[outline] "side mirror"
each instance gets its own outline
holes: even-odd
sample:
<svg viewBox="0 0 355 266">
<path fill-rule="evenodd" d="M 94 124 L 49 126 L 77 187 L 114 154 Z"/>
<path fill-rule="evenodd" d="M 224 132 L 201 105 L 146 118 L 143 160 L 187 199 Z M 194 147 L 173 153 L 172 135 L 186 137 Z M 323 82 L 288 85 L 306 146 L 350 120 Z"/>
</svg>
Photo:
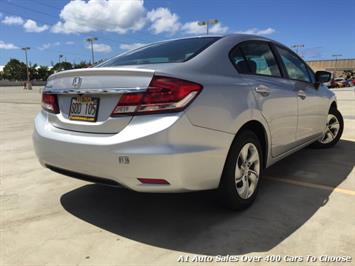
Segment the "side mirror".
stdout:
<svg viewBox="0 0 355 266">
<path fill-rule="evenodd" d="M 319 83 L 325 83 L 330 81 L 331 79 L 331 73 L 326 71 L 317 71 L 315 74 L 316 82 Z"/>
</svg>

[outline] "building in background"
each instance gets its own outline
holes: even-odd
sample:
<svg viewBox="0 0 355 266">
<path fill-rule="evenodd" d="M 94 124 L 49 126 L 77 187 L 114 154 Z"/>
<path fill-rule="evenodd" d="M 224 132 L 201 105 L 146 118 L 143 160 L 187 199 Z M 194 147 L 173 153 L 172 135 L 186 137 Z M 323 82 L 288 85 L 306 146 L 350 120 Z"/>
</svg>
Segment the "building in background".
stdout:
<svg viewBox="0 0 355 266">
<path fill-rule="evenodd" d="M 308 64 L 314 71 L 323 70 L 331 72 L 335 74 L 335 76 L 344 76 L 346 72 L 355 73 L 355 59 L 340 59 L 334 60 L 336 59 L 333 59 L 329 60 L 317 60 L 307 61 Z"/>
</svg>

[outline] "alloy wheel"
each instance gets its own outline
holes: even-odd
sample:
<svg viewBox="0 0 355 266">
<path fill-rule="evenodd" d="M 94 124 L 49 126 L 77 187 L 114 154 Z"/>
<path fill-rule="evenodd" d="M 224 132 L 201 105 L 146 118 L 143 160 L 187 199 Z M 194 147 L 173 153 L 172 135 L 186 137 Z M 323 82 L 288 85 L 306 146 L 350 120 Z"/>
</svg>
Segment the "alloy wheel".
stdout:
<svg viewBox="0 0 355 266">
<path fill-rule="evenodd" d="M 340 126 L 339 122 L 336 116 L 332 114 L 328 114 L 326 126 L 325 130 L 324 130 L 322 139 L 319 141 L 323 144 L 327 144 L 333 141 L 337 136 L 339 132 Z"/>
<path fill-rule="evenodd" d="M 260 158 L 258 150 L 253 143 L 247 143 L 241 149 L 237 159 L 235 171 L 235 184 L 238 195 L 243 199 L 247 199 L 251 197 L 256 189 L 258 183 L 260 172 Z"/>
</svg>

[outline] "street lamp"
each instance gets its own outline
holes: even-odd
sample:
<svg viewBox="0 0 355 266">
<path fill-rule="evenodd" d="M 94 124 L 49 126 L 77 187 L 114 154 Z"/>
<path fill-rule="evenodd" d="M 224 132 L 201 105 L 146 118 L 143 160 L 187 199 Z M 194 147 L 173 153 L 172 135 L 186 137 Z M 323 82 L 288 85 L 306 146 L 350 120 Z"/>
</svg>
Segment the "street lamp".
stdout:
<svg viewBox="0 0 355 266">
<path fill-rule="evenodd" d="M 99 39 L 96 37 L 90 37 L 92 38 L 87 38 L 86 41 L 90 43 L 91 47 L 92 59 L 92 65 L 94 65 L 94 49 L 93 45 L 94 41 L 96 41 Z"/>
<path fill-rule="evenodd" d="M 342 54 L 333 54 L 332 57 L 335 57 L 335 76 L 337 72 L 337 62 L 339 57 L 342 57 Z"/>
<path fill-rule="evenodd" d="M 214 25 L 220 22 L 216 19 L 208 19 L 210 20 L 203 21 L 199 21 L 198 24 L 200 26 L 206 26 L 206 33 L 208 36 L 209 32 L 209 25 Z"/>
<path fill-rule="evenodd" d="M 60 53 L 58 62 L 61 63 L 61 58 L 63 58 L 63 55 L 61 54 Z"/>
<path fill-rule="evenodd" d="M 304 48 L 304 44 L 293 44 L 295 45 L 291 45 L 291 48 L 296 50 L 296 53 L 299 54 L 299 48 Z"/>
<path fill-rule="evenodd" d="M 22 47 L 24 48 L 20 48 L 25 52 L 26 65 L 27 79 L 25 88 L 29 89 L 30 91 L 32 88 L 32 87 L 30 83 L 30 76 L 28 62 L 28 50 L 30 50 L 30 47 Z"/>
</svg>

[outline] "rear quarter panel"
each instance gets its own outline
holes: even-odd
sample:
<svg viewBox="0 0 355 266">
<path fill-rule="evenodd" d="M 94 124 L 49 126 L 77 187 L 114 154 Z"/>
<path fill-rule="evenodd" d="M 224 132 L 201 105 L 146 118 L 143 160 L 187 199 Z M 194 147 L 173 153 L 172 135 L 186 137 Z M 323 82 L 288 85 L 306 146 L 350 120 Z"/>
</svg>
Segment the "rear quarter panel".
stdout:
<svg viewBox="0 0 355 266">
<path fill-rule="evenodd" d="M 235 134 L 240 126 L 253 118 L 253 109 L 255 109 L 255 99 L 253 94 L 249 88 L 249 84 L 242 79 L 229 78 L 225 78 L 209 76 L 205 83 L 203 90 L 192 105 L 187 109 L 187 115 L 192 124 L 199 126 L 223 131 Z"/>
</svg>

